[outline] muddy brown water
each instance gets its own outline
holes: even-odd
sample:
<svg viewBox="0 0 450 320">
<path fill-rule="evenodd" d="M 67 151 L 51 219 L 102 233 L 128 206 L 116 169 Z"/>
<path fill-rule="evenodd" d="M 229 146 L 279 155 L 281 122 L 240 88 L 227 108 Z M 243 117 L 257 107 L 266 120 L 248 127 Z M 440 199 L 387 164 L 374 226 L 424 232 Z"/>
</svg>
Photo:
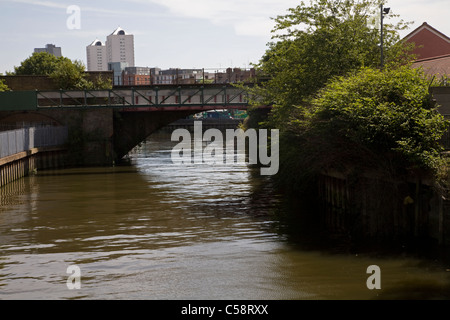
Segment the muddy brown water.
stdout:
<svg viewBox="0 0 450 320">
<path fill-rule="evenodd" d="M 435 259 L 422 259 L 408 255 L 383 255 L 322 249 L 293 234 L 308 230 L 308 225 L 297 228 L 284 228 L 280 213 L 287 201 L 272 188 L 268 180 L 244 164 L 174 164 L 171 160 L 172 142 L 166 137 L 156 137 L 149 140 L 130 154 L 130 165 L 111 168 L 89 168 L 43 171 L 34 176 L 22 179 L 1 189 L 0 208 L 0 299 L 259 299 L 273 300 L 384 299 L 448 299 L 450 295 L 450 266 Z M 379 266 L 381 289 L 369 289 L 367 268 L 373 265 Z M 69 289 L 70 265 L 79 269 L 79 289 Z"/>
</svg>

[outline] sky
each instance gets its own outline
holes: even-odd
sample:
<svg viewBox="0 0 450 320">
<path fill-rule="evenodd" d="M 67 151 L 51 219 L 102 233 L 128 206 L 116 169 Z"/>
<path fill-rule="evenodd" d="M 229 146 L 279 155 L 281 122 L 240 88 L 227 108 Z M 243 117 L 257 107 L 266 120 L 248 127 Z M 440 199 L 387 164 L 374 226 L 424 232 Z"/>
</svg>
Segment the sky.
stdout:
<svg viewBox="0 0 450 320">
<path fill-rule="evenodd" d="M 73 60 L 80 60 L 86 64 L 86 47 L 96 39 L 103 41 L 119 26 L 127 32 L 134 35 L 136 66 L 167 68 L 195 68 L 216 69 L 230 67 L 246 68 L 259 61 L 267 48 L 267 43 L 271 41 L 271 30 L 274 25 L 272 18 L 286 14 L 288 9 L 300 4 L 300 0 L 104 0 L 0 0 L 0 24 L 2 32 L 0 51 L 0 73 L 11 71 L 32 54 L 35 48 L 43 48 L 47 44 L 54 44 L 62 49 L 62 54 Z M 408 30 L 402 32 L 400 36 L 405 36 L 425 22 L 450 37 L 450 0 L 389 0 L 386 5 L 403 20 L 414 22 Z M 72 6 L 79 8 L 79 12 L 71 10 Z"/>
</svg>

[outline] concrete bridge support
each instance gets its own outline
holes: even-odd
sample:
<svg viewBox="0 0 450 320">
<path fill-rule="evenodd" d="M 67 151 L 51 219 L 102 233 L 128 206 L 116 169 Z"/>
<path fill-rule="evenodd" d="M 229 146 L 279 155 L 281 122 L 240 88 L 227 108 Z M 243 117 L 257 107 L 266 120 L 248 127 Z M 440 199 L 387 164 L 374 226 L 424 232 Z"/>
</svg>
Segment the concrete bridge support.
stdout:
<svg viewBox="0 0 450 320">
<path fill-rule="evenodd" d="M 119 109 L 107 108 L 49 108 L 36 111 L 6 111 L 0 112 L 0 124 L 14 125 L 31 124 L 42 124 L 67 126 L 69 135 L 67 150 L 67 166 L 106 166 L 115 164 L 121 159 L 133 148 L 154 132 L 178 119 L 183 118 L 198 111 L 187 110 L 179 111 L 120 111 Z"/>
<path fill-rule="evenodd" d="M 69 135 L 68 142 L 67 165 L 105 165 L 113 163 L 113 150 L 112 146 L 113 126 L 113 109 L 69 109 L 53 108 L 36 111 L 6 111 L 0 112 L 0 123 L 8 125 L 34 125 L 38 124 L 49 125 L 58 125 L 67 126 Z"/>
</svg>

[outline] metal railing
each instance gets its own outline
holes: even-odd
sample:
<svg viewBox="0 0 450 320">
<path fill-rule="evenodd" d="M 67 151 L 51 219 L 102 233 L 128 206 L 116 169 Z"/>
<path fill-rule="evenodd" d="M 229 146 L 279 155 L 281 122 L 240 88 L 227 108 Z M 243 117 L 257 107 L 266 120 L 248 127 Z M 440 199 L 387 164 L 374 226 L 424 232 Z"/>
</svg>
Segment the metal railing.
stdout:
<svg viewBox="0 0 450 320">
<path fill-rule="evenodd" d="M 101 90 L 82 90 L 36 91 L 37 108 L 66 107 L 116 107 L 120 108 L 135 107 L 147 108 L 150 107 L 156 108 L 161 107 L 187 107 L 193 108 L 201 106 L 222 107 L 220 108 L 234 107 L 247 108 L 249 104 L 249 95 L 246 89 L 236 87 L 229 85 L 213 85 L 209 84 L 204 86 L 198 85 L 189 85 L 181 86 L 165 85 L 137 88 Z"/>
<path fill-rule="evenodd" d="M 55 126 L 47 126 L 49 127 L 26 128 L 1 132 L 0 133 L 0 158 L 9 156 L 36 148 L 62 145 L 67 142 L 68 135 L 68 131 L 67 127 Z"/>
</svg>

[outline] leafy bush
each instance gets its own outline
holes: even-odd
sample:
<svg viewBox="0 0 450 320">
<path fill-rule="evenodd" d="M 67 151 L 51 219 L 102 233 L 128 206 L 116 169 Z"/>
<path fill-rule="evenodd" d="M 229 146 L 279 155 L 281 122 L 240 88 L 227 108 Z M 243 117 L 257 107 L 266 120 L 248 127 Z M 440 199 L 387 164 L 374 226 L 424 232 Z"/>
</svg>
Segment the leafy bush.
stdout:
<svg viewBox="0 0 450 320">
<path fill-rule="evenodd" d="M 356 175 L 363 172 L 371 172 L 385 178 L 399 178 L 412 172 L 420 172 L 440 176 L 446 167 L 441 152 L 440 139 L 450 124 L 437 111 L 437 107 L 429 92 L 429 84 L 421 71 L 404 66 L 396 69 L 381 71 L 377 69 L 364 68 L 346 77 L 337 77 L 330 81 L 307 106 L 299 107 L 296 117 L 286 124 L 286 128 L 280 138 L 280 169 L 276 180 L 280 186 L 284 186 L 293 191 L 303 190 L 313 184 L 314 179 L 322 172 L 330 169 L 339 171 L 345 174 Z"/>
<path fill-rule="evenodd" d="M 8 91 L 9 89 L 9 87 L 5 84 L 3 80 L 0 80 L 0 92 L 4 91 Z"/>
<path fill-rule="evenodd" d="M 314 112 L 310 120 L 313 126 L 326 126 L 333 130 L 334 134 L 345 137 L 348 141 L 363 145 L 375 152 L 380 152 L 386 154 L 394 152 L 401 156 L 412 165 L 426 169 L 435 169 L 439 166 L 440 154 L 442 148 L 439 142 L 448 125 L 443 116 L 437 112 L 436 106 L 429 92 L 428 83 L 423 73 L 419 70 L 414 70 L 407 66 L 396 69 L 383 71 L 365 68 L 351 76 L 345 78 L 341 77 L 331 81 L 327 87 L 321 91 L 313 103 Z"/>
</svg>

